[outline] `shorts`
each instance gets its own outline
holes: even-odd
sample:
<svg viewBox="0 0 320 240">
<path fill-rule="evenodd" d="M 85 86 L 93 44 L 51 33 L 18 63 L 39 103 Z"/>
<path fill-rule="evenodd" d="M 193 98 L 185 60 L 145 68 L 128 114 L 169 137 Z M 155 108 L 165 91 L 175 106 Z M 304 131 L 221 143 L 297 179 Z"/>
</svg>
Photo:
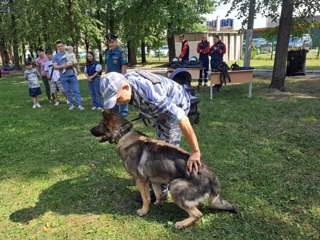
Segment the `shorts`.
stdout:
<svg viewBox="0 0 320 240">
<path fill-rule="evenodd" d="M 60 80 L 56 81 L 51 80 L 50 83 L 50 89 L 52 93 L 54 93 L 58 92 L 58 90 L 62 92 L 66 92 L 65 91 Z"/>
<path fill-rule="evenodd" d="M 41 93 L 41 88 L 39 87 L 35 88 L 29 88 L 29 93 L 31 97 L 35 97 L 41 95 L 42 91 Z"/>
</svg>

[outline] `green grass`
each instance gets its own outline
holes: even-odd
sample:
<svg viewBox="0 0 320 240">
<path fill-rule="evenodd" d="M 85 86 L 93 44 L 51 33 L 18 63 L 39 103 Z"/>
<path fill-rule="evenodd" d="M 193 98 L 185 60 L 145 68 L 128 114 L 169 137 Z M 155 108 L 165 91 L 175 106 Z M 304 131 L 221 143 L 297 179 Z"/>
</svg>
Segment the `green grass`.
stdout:
<svg viewBox="0 0 320 240">
<path fill-rule="evenodd" d="M 255 68 L 258 69 L 272 70 L 273 68 L 274 60 L 272 60 L 268 57 L 263 56 L 259 55 L 254 59 L 251 59 L 251 63 L 250 65 Z M 168 58 L 162 58 L 161 57 L 160 62 L 158 58 L 148 58 L 147 60 L 147 64 L 139 64 L 141 61 L 141 59 L 138 59 L 138 65 L 135 67 L 142 67 L 149 68 L 161 66 L 166 63 L 168 62 Z M 306 63 L 306 70 L 320 70 L 320 59 L 311 58 L 307 58 Z M 242 60 L 236 61 L 239 65 L 243 67 L 243 58 Z M 227 63 L 230 67 L 235 61 L 229 61 Z"/>
<path fill-rule="evenodd" d="M 262 59 L 251 59 L 250 65 L 255 68 L 257 69 L 261 69 L 272 70 L 273 68 L 274 60 L 269 59 L 265 59 L 261 58 Z M 306 62 L 306 70 L 320 70 L 320 59 L 307 59 Z M 241 61 L 237 61 L 240 66 L 243 66 L 243 60 L 239 60 Z M 228 64 L 229 66 L 236 61 L 229 61 Z"/>
<path fill-rule="evenodd" d="M 253 99 L 247 99 L 247 84 L 226 86 L 221 93 L 214 93 L 214 99 L 210 101 L 208 88 L 203 88 L 198 95 L 201 99 L 200 108 L 201 113 L 200 124 L 194 126 L 204 158 L 220 179 L 223 197 L 236 205 L 239 213 L 235 214 L 214 211 L 208 208 L 203 209 L 204 217 L 197 224 L 183 231 L 175 231 L 172 223 L 186 217 L 186 213 L 169 201 L 162 209 L 152 206 L 149 214 L 143 218 L 137 216 L 134 211 L 140 206 L 131 199 L 138 193 L 134 182 L 125 170 L 114 146 L 107 143 L 100 144 L 89 132 L 90 128 L 100 121 L 100 113 L 92 110 L 85 80 L 80 82 L 85 111 L 68 111 L 64 102 L 58 108 L 47 102 L 42 94 L 42 109 L 33 109 L 26 82 L 21 73 L 6 75 L 0 81 L 0 216 L 0 240 L 29 239 L 229 239 L 320 239 L 320 194 L 319 190 L 320 148 L 320 76 L 287 78 L 286 93 L 268 90 L 269 80 L 257 78 L 253 86 Z M 141 122 L 135 122 L 135 128 L 154 137 L 153 129 L 144 127 Z M 130 107 L 130 119 L 136 118 L 137 111 Z M 45 232 L 43 228 L 48 223 L 51 231 Z M 182 146 L 187 149 L 187 144 L 183 138 Z"/>
</svg>

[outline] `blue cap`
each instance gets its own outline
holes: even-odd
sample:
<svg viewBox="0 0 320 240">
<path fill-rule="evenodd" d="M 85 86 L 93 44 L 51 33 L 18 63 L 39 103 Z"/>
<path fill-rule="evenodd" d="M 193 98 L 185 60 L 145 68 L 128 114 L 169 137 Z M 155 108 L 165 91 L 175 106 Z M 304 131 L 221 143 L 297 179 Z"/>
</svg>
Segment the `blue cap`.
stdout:
<svg viewBox="0 0 320 240">
<path fill-rule="evenodd" d="M 112 33 L 109 33 L 107 37 L 108 42 L 109 41 L 111 40 L 115 40 L 119 37 L 118 36 Z"/>
<path fill-rule="evenodd" d="M 102 96 L 104 99 L 104 109 L 110 109 L 114 107 L 116 103 L 117 99 L 117 94 L 124 84 L 126 80 L 124 76 L 124 75 L 121 74 L 116 72 L 110 72 L 102 77 L 100 81 L 100 89 Z"/>
</svg>

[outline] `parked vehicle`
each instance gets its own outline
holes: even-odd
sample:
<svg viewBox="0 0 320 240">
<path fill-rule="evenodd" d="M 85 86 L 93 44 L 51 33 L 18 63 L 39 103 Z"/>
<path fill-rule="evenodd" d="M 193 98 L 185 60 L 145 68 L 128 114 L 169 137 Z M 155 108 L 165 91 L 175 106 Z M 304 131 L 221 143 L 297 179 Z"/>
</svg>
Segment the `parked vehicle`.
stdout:
<svg viewBox="0 0 320 240">
<path fill-rule="evenodd" d="M 310 35 L 308 34 L 303 34 L 300 39 L 296 37 L 290 36 L 289 44 L 289 48 L 303 48 L 308 49 L 312 48 L 312 40 Z"/>
<path fill-rule="evenodd" d="M 169 49 L 168 45 L 163 45 L 159 50 L 161 55 L 164 56 L 168 56 L 169 50 Z"/>
</svg>

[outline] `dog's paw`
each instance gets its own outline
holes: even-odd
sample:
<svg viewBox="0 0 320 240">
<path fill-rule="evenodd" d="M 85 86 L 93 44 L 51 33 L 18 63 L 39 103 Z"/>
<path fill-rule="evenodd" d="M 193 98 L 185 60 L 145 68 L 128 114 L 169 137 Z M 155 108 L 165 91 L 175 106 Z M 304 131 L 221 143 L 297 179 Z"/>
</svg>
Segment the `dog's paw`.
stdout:
<svg viewBox="0 0 320 240">
<path fill-rule="evenodd" d="M 174 224 L 176 230 L 181 230 L 185 228 L 185 226 L 181 223 L 183 222 L 176 222 L 175 225 Z"/>
<path fill-rule="evenodd" d="M 140 217 L 141 215 L 141 217 L 146 215 L 148 212 L 148 211 L 143 209 L 142 207 L 140 210 L 139 208 L 136 212 Z"/>
<path fill-rule="evenodd" d="M 154 202 L 154 205 L 158 207 L 162 207 L 164 203 L 164 201 L 162 200 L 160 201 L 158 201 Z"/>
</svg>

